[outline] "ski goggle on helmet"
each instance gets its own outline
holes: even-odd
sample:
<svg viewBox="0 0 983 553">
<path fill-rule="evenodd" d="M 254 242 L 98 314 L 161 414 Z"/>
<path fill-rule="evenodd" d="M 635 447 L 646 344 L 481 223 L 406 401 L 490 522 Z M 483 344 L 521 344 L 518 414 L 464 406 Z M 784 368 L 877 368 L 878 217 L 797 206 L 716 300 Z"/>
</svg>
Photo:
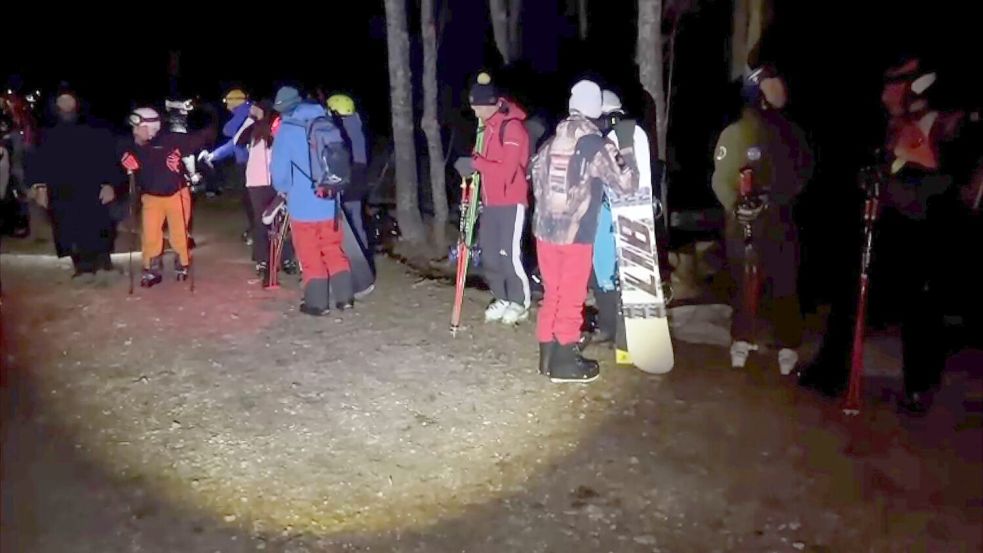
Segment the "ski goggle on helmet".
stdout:
<svg viewBox="0 0 983 553">
<path fill-rule="evenodd" d="M 348 116 L 354 114 L 356 110 L 354 101 L 351 97 L 343 94 L 335 94 L 328 98 L 326 102 L 328 109 L 342 116 Z"/>
<path fill-rule="evenodd" d="M 134 128 L 145 126 L 149 127 L 153 134 L 157 134 L 161 127 L 161 119 L 157 111 L 148 107 L 138 108 L 131 112 L 128 118 L 129 125 Z"/>
</svg>

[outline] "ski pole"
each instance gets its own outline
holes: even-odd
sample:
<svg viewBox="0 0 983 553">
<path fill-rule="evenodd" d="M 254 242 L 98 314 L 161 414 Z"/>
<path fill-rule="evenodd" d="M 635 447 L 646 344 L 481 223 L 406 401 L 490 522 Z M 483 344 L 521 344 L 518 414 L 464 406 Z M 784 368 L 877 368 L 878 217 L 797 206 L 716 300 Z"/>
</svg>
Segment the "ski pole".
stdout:
<svg viewBox="0 0 983 553">
<path fill-rule="evenodd" d="M 135 196 L 136 192 L 135 175 L 132 170 L 127 170 L 129 185 L 129 206 L 131 227 L 130 231 L 131 235 L 130 244 L 128 255 L 129 289 L 128 295 L 134 294 L 134 278 L 132 256 L 133 258 L 133 252 L 136 247 L 136 229 Z"/>
<path fill-rule="evenodd" d="M 861 394 L 864 365 L 863 361 L 867 302 L 869 286 L 869 270 L 871 259 L 875 224 L 878 216 L 880 187 L 879 174 L 873 176 L 867 175 L 865 204 L 864 211 L 864 240 L 862 248 L 858 304 L 856 315 L 851 355 L 851 364 L 848 388 L 842 410 L 845 415 L 859 415 L 861 404 Z"/>
<path fill-rule="evenodd" d="M 185 210 L 183 195 L 179 191 L 179 200 L 182 212 L 182 223 L 184 223 L 185 238 L 185 243 L 188 260 L 188 264 L 187 268 L 189 273 L 190 287 L 190 291 L 193 295 L 195 289 L 194 270 L 191 261 L 191 254 L 189 228 L 188 229 L 190 221 Z M 190 197 L 190 189 L 189 191 L 189 199 Z M 188 209 L 190 210 L 190 205 Z"/>
<path fill-rule="evenodd" d="M 743 227 L 745 247 L 744 252 L 744 291 L 745 308 L 749 314 L 751 329 L 751 339 L 756 341 L 756 323 L 759 298 L 759 271 L 757 254 L 753 241 L 752 225 L 751 221 L 744 221 Z M 740 185 L 741 203 L 747 205 L 753 204 L 753 170 L 746 166 L 740 173 Z M 752 343 L 752 349 L 757 349 L 756 343 Z"/>
</svg>

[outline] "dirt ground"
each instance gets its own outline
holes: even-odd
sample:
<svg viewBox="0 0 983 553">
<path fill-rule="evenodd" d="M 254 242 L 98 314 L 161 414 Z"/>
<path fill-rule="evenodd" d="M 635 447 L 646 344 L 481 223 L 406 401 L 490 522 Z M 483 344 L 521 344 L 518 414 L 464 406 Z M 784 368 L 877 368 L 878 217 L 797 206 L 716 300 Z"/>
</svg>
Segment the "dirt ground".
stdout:
<svg viewBox="0 0 983 553">
<path fill-rule="evenodd" d="M 745 371 L 730 370 L 725 348 L 676 340 L 676 369 L 661 378 L 614 365 L 611 350 L 593 348 L 588 352 L 604 360 L 601 379 L 590 385 L 553 385 L 537 374 L 534 326 L 487 326 L 479 321 L 488 293 L 469 289 L 464 309 L 467 330 L 453 339 L 447 331 L 453 289 L 380 256 L 378 288 L 351 312 L 315 319 L 297 313 L 298 283 L 288 276 L 279 292 L 260 289 L 239 234 L 244 221 L 228 199 L 198 206 L 195 292 L 166 274 L 163 285 L 129 295 L 124 273 L 74 282 L 66 265 L 42 256 L 3 256 L 2 502 L 0 548 L 5 552 L 465 551 L 469 552 L 982 551 L 983 542 L 983 351 L 954 353 L 933 410 L 924 419 L 899 416 L 893 409 L 899 374 L 879 374 L 866 380 L 866 410 L 857 418 L 843 418 L 836 403 L 818 398 L 780 377 L 772 356 L 756 356 Z"/>
</svg>

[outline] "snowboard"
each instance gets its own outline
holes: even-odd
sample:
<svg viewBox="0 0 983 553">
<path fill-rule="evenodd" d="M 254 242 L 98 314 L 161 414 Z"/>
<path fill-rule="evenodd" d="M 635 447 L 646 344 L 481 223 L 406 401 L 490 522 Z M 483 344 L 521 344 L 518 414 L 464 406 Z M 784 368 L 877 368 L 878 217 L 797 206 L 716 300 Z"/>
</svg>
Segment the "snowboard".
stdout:
<svg viewBox="0 0 983 553">
<path fill-rule="evenodd" d="M 350 262 L 354 290 L 356 299 L 361 299 L 374 291 L 375 275 L 368 260 L 366 252 L 343 210 L 339 208 L 336 212 L 338 224 L 342 226 L 343 234 L 343 249 Z"/>
<path fill-rule="evenodd" d="M 633 196 L 611 197 L 610 203 L 615 230 L 621 315 L 616 340 L 616 362 L 620 364 L 632 364 L 647 373 L 660 374 L 669 372 L 674 367 L 674 358 L 664 294 L 659 270 L 657 248 L 655 237 L 655 222 L 651 187 L 642 187 Z"/>
</svg>

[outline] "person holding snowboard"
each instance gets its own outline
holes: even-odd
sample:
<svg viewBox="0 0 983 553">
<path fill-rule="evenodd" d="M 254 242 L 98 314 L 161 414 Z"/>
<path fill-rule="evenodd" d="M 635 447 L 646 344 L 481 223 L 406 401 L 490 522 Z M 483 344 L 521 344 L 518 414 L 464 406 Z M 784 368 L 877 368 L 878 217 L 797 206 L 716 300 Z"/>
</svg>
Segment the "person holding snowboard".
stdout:
<svg viewBox="0 0 983 553">
<path fill-rule="evenodd" d="M 592 285 L 598 312 L 597 319 L 597 329 L 589 338 L 592 343 L 604 343 L 613 341 L 617 330 L 619 295 L 617 287 L 617 255 L 612 212 L 606 197 L 600 207 L 593 254 L 593 274 Z M 601 131 L 618 147 L 632 147 L 635 154 L 634 158 L 639 178 L 639 187 L 652 187 L 652 176 L 648 135 L 634 120 L 626 117 L 620 98 L 611 90 L 603 90 L 602 95 L 602 117 L 599 124 Z"/>
<path fill-rule="evenodd" d="M 187 168 L 195 159 L 195 153 L 204 146 L 205 135 L 161 131 L 161 117 L 155 109 L 142 106 L 131 113 L 128 120 L 133 132 L 133 140 L 124 146 L 121 161 L 124 169 L 134 174 L 142 205 L 142 258 L 143 272 L 140 283 L 142 287 L 151 287 L 162 282 L 163 226 L 166 220 L 170 245 L 177 254 L 178 258 L 175 268 L 175 279 L 182 281 L 188 279 L 191 261 L 186 222 L 191 220 L 190 194 L 187 189 L 193 176 Z"/>
<path fill-rule="evenodd" d="M 761 281 L 767 285 L 773 302 L 771 314 L 779 349 L 778 364 L 782 375 L 791 374 L 798 361 L 798 349 L 802 340 L 802 319 L 797 291 L 799 252 L 798 231 L 792 216 L 793 205 L 811 176 L 813 169 L 812 154 L 803 132 L 782 113 L 787 101 L 786 85 L 774 68 L 766 65 L 753 70 L 745 77 L 742 90 L 746 105 L 739 120 L 723 130 L 716 144 L 712 188 L 725 213 L 725 238 L 728 261 L 735 283 L 742 283 L 732 301 L 734 312 L 731 329 L 732 343 L 730 351 L 732 367 L 744 368 L 751 351 L 757 349 L 754 314 L 740 290 L 745 290 L 745 229 L 751 229 L 751 245 L 757 254 L 757 271 Z M 742 172 L 752 180 L 752 195 L 741 197 Z"/>
<path fill-rule="evenodd" d="M 314 316 L 324 315 L 330 310 L 331 290 L 334 290 L 335 307 L 340 310 L 353 308 L 354 302 L 354 285 L 349 260 L 342 246 L 343 230 L 336 222 L 338 201 L 318 193 L 313 178 L 314 168 L 309 140 L 317 139 L 309 130 L 315 122 L 323 122 L 328 116 L 326 111 L 320 104 L 303 101 L 296 88 L 285 86 L 278 91 L 274 103 L 274 109 L 281 114 L 282 121 L 273 144 L 270 170 L 274 189 L 286 197 L 294 248 L 303 269 L 302 275 L 304 290 L 300 312 Z M 340 132 L 335 132 L 337 140 L 342 141 Z"/>
<path fill-rule="evenodd" d="M 527 319 L 531 300 L 529 280 L 523 267 L 521 247 L 528 205 L 529 185 L 526 174 L 530 154 L 529 137 L 524 122 L 526 114 L 518 105 L 502 96 L 486 73 L 482 73 L 471 87 L 469 99 L 472 110 L 483 125 L 483 152 L 476 151 L 470 156 L 459 158 L 454 165 L 459 174 L 466 178 L 477 171 L 481 176 L 482 207 L 478 230 L 478 241 L 482 254 L 483 273 L 494 299 L 485 312 L 485 322 L 500 322 L 511 325 Z"/>
<path fill-rule="evenodd" d="M 593 245 L 597 230 L 598 216 L 604 194 L 632 194 L 638 190 L 638 174 L 634 151 L 626 144 L 620 149 L 604 138 L 595 121 L 602 116 L 602 92 L 597 83 L 583 79 L 571 89 L 568 117 L 558 124 L 554 136 L 545 142 L 538 152 L 532 166 L 533 185 L 536 207 L 533 230 L 537 240 L 537 255 L 544 286 L 544 296 L 537 323 L 537 336 L 540 346 L 540 372 L 555 382 L 591 382 L 599 376 L 599 367 L 596 361 L 584 359 L 579 350 L 580 329 L 583 323 L 583 308 L 592 267 Z"/>
</svg>

